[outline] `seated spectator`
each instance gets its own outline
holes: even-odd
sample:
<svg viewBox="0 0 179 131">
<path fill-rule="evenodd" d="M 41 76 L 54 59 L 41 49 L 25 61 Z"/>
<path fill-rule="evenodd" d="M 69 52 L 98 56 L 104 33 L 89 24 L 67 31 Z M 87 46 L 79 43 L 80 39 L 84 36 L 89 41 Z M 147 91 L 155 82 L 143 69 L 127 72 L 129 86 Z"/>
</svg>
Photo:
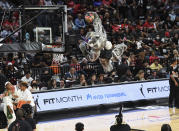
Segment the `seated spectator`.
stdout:
<svg viewBox="0 0 179 131">
<path fill-rule="evenodd" d="M 16 74 L 18 71 L 18 70 L 10 61 L 6 67 L 5 65 L 4 73 L 9 81 L 13 84 L 15 84 L 17 76 Z"/>
<path fill-rule="evenodd" d="M 126 75 L 125 73 L 122 77 L 121 75 L 120 82 L 127 82 L 125 81 L 129 82 L 127 81 L 132 81 L 133 79 L 132 73 L 131 72 L 129 68 L 126 72 Z"/>
<path fill-rule="evenodd" d="M 32 114 L 33 116 L 32 112 L 33 112 L 32 106 L 28 104 L 24 104 L 24 106 L 23 104 L 21 108 L 24 110 L 25 115 L 24 116 L 25 120 L 29 123 L 32 128 L 33 131 L 36 131 L 36 121 L 34 120 Z"/>
<path fill-rule="evenodd" d="M 177 50 L 173 50 L 174 59 L 179 60 L 179 54 Z"/>
<path fill-rule="evenodd" d="M 110 78 L 108 79 L 112 81 L 109 83 L 117 82 L 118 80 L 118 74 L 117 76 L 116 71 L 112 71 L 108 77 Z"/>
<path fill-rule="evenodd" d="M 139 71 L 136 76 L 135 79 L 135 80 L 139 81 L 137 80 L 141 81 L 145 80 L 144 74 L 145 76 L 145 74 L 143 70 L 139 70 Z"/>
<path fill-rule="evenodd" d="M 73 21 L 73 17 L 70 15 L 68 15 L 67 20 L 68 18 L 67 24 L 69 33 L 70 32 L 72 32 L 72 31 L 77 29 Z"/>
<path fill-rule="evenodd" d="M 32 80 L 31 85 L 27 88 L 32 92 L 39 91 L 40 89 L 38 85 L 36 80 Z"/>
<path fill-rule="evenodd" d="M 66 88 L 66 83 L 65 79 L 61 79 L 60 82 L 60 88 L 62 89 Z"/>
<path fill-rule="evenodd" d="M 84 69 L 86 68 L 84 67 L 88 65 L 88 60 L 85 58 L 83 58 L 80 63 L 81 68 Z"/>
<path fill-rule="evenodd" d="M 51 79 L 49 82 L 48 86 L 48 90 L 55 89 L 56 89 L 60 88 L 57 83 L 56 79 Z"/>
<path fill-rule="evenodd" d="M 149 58 L 149 63 L 152 64 L 156 58 L 157 60 L 158 58 L 158 56 L 156 56 L 154 50 L 153 52 L 152 50 L 151 55 Z"/>
<path fill-rule="evenodd" d="M 11 26 L 9 22 L 6 22 L 3 26 L 3 27 L 0 33 L 1 38 L 4 38 L 12 33 Z M 5 43 L 12 43 L 12 41 L 11 37 L 7 39 L 6 38 Z"/>
<path fill-rule="evenodd" d="M 40 79 L 41 83 L 41 87 L 48 87 L 48 82 L 51 78 L 51 76 L 48 70 L 43 70 L 45 71 L 41 74 Z"/>
<path fill-rule="evenodd" d="M 30 104 L 33 108 L 33 112 L 35 108 L 35 104 L 33 99 L 32 94 L 28 89 L 28 84 L 25 82 L 21 82 L 20 85 L 20 90 L 21 90 L 18 94 L 18 103 L 17 107 L 19 108 L 20 107 L 24 104 Z"/>
<path fill-rule="evenodd" d="M 65 74 L 65 78 L 66 80 L 75 81 L 77 80 L 78 76 L 77 72 L 76 72 L 74 67 L 71 67 L 69 72 Z"/>
<path fill-rule="evenodd" d="M 60 67 L 57 63 L 53 62 L 52 62 L 51 66 L 49 66 L 51 69 L 54 75 L 56 75 L 60 74 Z"/>
<path fill-rule="evenodd" d="M 14 129 L 18 130 L 19 131 L 32 131 L 32 128 L 29 123 L 25 120 L 24 116 L 25 114 L 24 115 L 24 110 L 23 109 L 19 109 L 18 111 L 17 109 L 16 116 L 16 120 L 11 124 L 10 125 L 8 129 L 8 131 L 14 131 Z"/>
<path fill-rule="evenodd" d="M 50 0 L 44 0 L 45 6 L 52 6 L 52 1 Z"/>
<path fill-rule="evenodd" d="M 75 24 L 78 29 L 83 28 L 87 27 L 86 26 L 84 19 L 83 19 L 81 14 L 78 14 L 78 16 L 75 20 Z"/>
<path fill-rule="evenodd" d="M 79 82 L 80 80 L 80 85 L 83 86 L 87 86 L 87 84 L 86 79 L 84 74 L 81 74 L 80 77 Z"/>
<path fill-rule="evenodd" d="M 157 72 L 156 70 L 153 70 L 152 73 L 148 78 L 149 79 L 159 79 L 159 75 L 158 77 Z"/>
<path fill-rule="evenodd" d="M 179 43 L 178 39 L 179 41 L 179 34 L 177 33 L 176 32 L 172 40 L 173 43 L 174 41 L 175 45 L 178 45 Z"/>
<path fill-rule="evenodd" d="M 134 54 L 131 54 L 129 58 L 128 59 L 128 65 L 131 67 L 135 67 L 136 63 L 136 59 Z"/>
<path fill-rule="evenodd" d="M 100 74 L 98 79 L 97 84 L 105 84 L 104 75 L 105 74 Z"/>
<path fill-rule="evenodd" d="M 78 122 L 77 124 L 76 122 L 75 129 L 77 131 L 83 131 L 84 129 L 84 124 L 80 122 Z"/>
<path fill-rule="evenodd" d="M 31 76 L 30 72 L 26 72 L 25 76 L 21 78 L 21 81 L 26 82 L 28 85 L 29 87 L 33 79 Z"/>
<path fill-rule="evenodd" d="M 32 67 L 35 68 L 40 68 L 41 66 L 41 56 L 38 52 L 37 55 L 36 53 L 32 60 Z"/>
<path fill-rule="evenodd" d="M 90 80 L 88 81 L 88 85 L 89 85 L 93 86 L 97 84 L 96 74 L 92 74 Z"/>
<path fill-rule="evenodd" d="M 155 59 L 153 63 L 150 65 L 150 69 L 159 71 L 160 70 L 163 68 L 162 65 L 159 64 L 159 60 L 157 59 Z"/>
<path fill-rule="evenodd" d="M 98 7 L 102 5 L 103 4 L 101 0 L 95 0 L 93 3 L 93 5 Z"/>
<path fill-rule="evenodd" d="M 169 124 L 163 124 L 161 128 L 161 131 L 172 131 L 172 130 Z"/>
<path fill-rule="evenodd" d="M 10 5 L 7 0 L 1 0 L 0 3 L 0 9 L 10 9 Z"/>
<path fill-rule="evenodd" d="M 75 68 L 76 71 L 79 71 L 80 69 L 80 63 L 79 65 L 78 61 L 76 57 L 72 57 L 70 66 Z"/>
<path fill-rule="evenodd" d="M 110 6 L 112 2 L 112 0 L 102 0 L 103 4 L 106 6 Z"/>
<path fill-rule="evenodd" d="M 122 63 L 118 66 L 117 70 L 117 74 L 119 77 L 119 78 L 126 73 L 126 72 L 129 68 L 128 63 L 127 65 L 127 60 L 124 58 L 122 58 Z"/>
<path fill-rule="evenodd" d="M 161 44 L 161 39 L 159 35 L 157 35 L 155 39 L 156 40 L 153 40 L 154 45 L 157 47 L 159 47 Z"/>
</svg>

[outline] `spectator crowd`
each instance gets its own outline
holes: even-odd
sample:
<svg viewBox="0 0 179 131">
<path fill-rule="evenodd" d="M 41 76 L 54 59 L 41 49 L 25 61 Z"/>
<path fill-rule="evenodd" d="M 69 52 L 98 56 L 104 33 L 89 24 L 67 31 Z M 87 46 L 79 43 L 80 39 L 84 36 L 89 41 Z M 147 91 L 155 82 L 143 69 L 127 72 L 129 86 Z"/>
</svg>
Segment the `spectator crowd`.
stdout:
<svg viewBox="0 0 179 131">
<path fill-rule="evenodd" d="M 66 50 L 64 54 L 60 54 L 60 58 L 58 63 L 54 62 L 54 55 L 51 53 L 27 53 L 0 53 L 0 76 L 6 79 L 15 85 L 21 80 L 27 82 L 30 90 L 35 91 L 52 89 L 67 88 L 79 86 L 91 86 L 99 84 L 116 83 L 132 81 L 138 81 L 165 78 L 169 78 L 170 66 L 174 61 L 179 61 L 179 56 L 178 52 L 179 46 L 179 5 L 177 0 L 26 0 L 23 4 L 37 6 L 67 5 L 68 9 L 67 19 L 68 33 L 68 39 L 66 42 Z M 108 40 L 111 41 L 114 47 L 119 44 L 125 43 L 128 47 L 122 56 L 122 61 L 116 60 L 113 64 L 115 68 L 111 73 L 104 73 L 98 60 L 92 63 L 83 56 L 79 48 L 80 41 L 85 39 L 86 32 L 93 31 L 93 26 L 85 21 L 84 17 L 86 12 L 91 11 L 97 12 L 107 33 Z M 2 23 L 1 21 L 0 37 L 4 38 L 19 27 L 19 11 L 12 11 L 7 15 L 8 9 L 12 9 L 22 4 L 14 0 L 0 0 L 1 17 Z M 33 29 L 37 26 L 52 26 L 52 30 L 55 29 L 54 37 L 54 41 L 59 38 L 59 32 L 61 31 L 60 22 L 53 24 L 48 21 L 55 18 L 55 14 L 52 18 L 48 13 L 47 16 L 43 15 L 39 16 L 36 21 L 33 22 L 26 26 L 24 35 L 30 34 L 30 38 L 28 38 L 31 42 L 34 41 Z M 15 42 L 19 42 L 19 31 L 5 41 L 6 44 L 12 44 Z"/>
</svg>

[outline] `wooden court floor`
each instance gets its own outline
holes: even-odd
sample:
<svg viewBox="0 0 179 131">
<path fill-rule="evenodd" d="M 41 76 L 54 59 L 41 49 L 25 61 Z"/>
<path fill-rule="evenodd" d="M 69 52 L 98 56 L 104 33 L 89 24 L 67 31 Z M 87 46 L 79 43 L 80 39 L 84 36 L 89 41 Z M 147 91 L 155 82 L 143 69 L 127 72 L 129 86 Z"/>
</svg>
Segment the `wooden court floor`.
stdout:
<svg viewBox="0 0 179 131">
<path fill-rule="evenodd" d="M 149 131 L 160 131 L 161 125 L 164 124 L 170 124 L 172 128 L 172 131 L 179 131 L 179 109 L 160 106 L 152 106 L 150 107 L 142 107 L 135 110 L 123 112 L 124 119 L 125 123 L 129 124 L 133 129 L 139 129 Z M 59 120 L 55 121 L 50 121 L 38 123 L 37 127 L 37 131 L 74 131 L 75 123 L 80 122 L 84 123 L 85 127 L 85 131 L 109 131 L 111 125 L 115 123 L 115 115 L 118 113 L 111 113 L 113 114 L 108 114 L 102 115 L 104 114 L 98 115 L 92 115 L 87 117 L 83 117 L 68 119 Z"/>
</svg>

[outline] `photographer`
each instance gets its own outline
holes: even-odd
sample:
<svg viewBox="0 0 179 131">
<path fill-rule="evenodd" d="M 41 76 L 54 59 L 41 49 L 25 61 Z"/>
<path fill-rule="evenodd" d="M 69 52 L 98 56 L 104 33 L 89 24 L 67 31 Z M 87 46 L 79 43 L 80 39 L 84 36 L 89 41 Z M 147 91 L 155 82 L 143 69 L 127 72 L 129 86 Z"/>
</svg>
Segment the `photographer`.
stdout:
<svg viewBox="0 0 179 131">
<path fill-rule="evenodd" d="M 76 122 L 75 129 L 77 131 L 83 131 L 84 129 L 84 124 L 80 122 L 78 122 L 77 124 Z"/>
<path fill-rule="evenodd" d="M 119 115 L 114 116 L 116 117 L 116 124 L 111 126 L 110 129 L 110 131 L 130 131 L 131 128 L 130 127 L 128 124 L 122 124 L 123 121 L 122 108 L 121 106 L 120 109 Z"/>
<path fill-rule="evenodd" d="M 32 117 L 32 113 L 33 109 L 31 105 L 29 104 L 24 104 L 24 106 L 23 104 L 21 108 L 25 111 L 24 112 L 25 116 L 24 114 L 25 119 L 30 125 L 32 127 L 33 131 L 36 131 L 36 122 Z"/>
</svg>

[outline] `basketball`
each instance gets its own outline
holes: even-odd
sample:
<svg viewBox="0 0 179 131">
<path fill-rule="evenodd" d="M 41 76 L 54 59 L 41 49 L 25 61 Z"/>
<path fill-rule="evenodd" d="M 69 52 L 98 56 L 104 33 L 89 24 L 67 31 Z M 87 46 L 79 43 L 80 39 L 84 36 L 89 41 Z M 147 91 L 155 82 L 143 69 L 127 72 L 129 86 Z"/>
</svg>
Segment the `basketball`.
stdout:
<svg viewBox="0 0 179 131">
<path fill-rule="evenodd" d="M 88 13 L 85 15 L 85 19 L 88 23 L 92 23 L 94 19 L 94 15 L 92 13 Z"/>
</svg>

